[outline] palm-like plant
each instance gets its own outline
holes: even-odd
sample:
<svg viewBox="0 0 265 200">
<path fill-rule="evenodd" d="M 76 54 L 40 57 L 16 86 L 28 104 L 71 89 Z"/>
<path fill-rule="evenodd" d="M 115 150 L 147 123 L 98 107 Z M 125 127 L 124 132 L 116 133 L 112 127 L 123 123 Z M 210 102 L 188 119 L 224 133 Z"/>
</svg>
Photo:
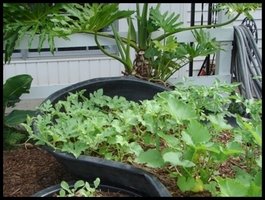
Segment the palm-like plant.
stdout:
<svg viewBox="0 0 265 200">
<path fill-rule="evenodd" d="M 39 43 L 38 47 L 40 51 L 45 39 L 48 39 L 51 52 L 54 50 L 54 37 L 60 37 L 67 38 L 70 34 L 77 33 L 85 33 L 94 35 L 96 43 L 103 53 L 120 61 L 124 66 L 124 74 L 134 75 L 149 80 L 160 80 L 165 81 L 175 72 L 195 57 L 207 55 L 215 52 L 220 49 L 218 43 L 203 31 L 199 29 L 208 28 L 219 27 L 230 23 L 237 19 L 241 13 L 250 16 L 249 12 L 256 9 L 262 5 L 258 4 L 252 4 L 248 3 L 238 4 L 218 4 L 216 9 L 225 10 L 230 13 L 236 13 L 236 16 L 229 21 L 219 24 L 186 27 L 182 27 L 182 23 L 179 19 L 179 15 L 175 13 L 160 13 L 160 3 L 155 7 L 149 7 L 148 3 L 136 4 L 135 10 L 120 10 L 118 4 L 100 4 L 96 3 L 90 4 L 78 4 L 74 3 L 62 4 L 27 4 L 23 3 L 15 4 L 10 4 L 6 3 L 4 6 L 4 33 L 5 55 L 5 62 L 9 61 L 16 44 L 20 41 L 25 34 L 29 34 L 29 48 L 35 35 L 39 35 Z M 116 42 L 119 53 L 119 56 L 111 54 L 101 46 L 97 36 L 113 38 Z M 183 43 L 179 43 L 174 34 L 182 31 L 193 30 L 193 34 L 198 44 L 194 46 Z M 128 25 L 128 32 L 126 37 L 121 36 L 113 24 L 116 20 L 127 19 Z M 102 29 L 110 25 L 113 33 L 107 33 L 101 32 Z M 134 60 L 131 60 L 130 53 L 132 47 L 136 53 Z M 151 35 L 159 30 L 160 35 L 154 38 Z M 132 14 L 136 15 L 136 28 L 133 22 L 133 18 Z"/>
</svg>

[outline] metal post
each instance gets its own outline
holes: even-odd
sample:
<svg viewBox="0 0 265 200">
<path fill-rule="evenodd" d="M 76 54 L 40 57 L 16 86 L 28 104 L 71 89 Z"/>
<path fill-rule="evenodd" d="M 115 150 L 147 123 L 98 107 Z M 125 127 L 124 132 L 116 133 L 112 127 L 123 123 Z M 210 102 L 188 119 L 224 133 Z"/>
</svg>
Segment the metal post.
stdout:
<svg viewBox="0 0 265 200">
<path fill-rule="evenodd" d="M 190 17 L 191 21 L 190 25 L 193 26 L 194 26 L 195 16 L 195 3 L 191 3 L 191 19 Z M 193 74 L 193 61 L 192 59 L 189 63 L 189 76 L 192 76 Z M 191 42 L 190 44 L 192 47 L 193 43 L 193 42 Z"/>
</svg>

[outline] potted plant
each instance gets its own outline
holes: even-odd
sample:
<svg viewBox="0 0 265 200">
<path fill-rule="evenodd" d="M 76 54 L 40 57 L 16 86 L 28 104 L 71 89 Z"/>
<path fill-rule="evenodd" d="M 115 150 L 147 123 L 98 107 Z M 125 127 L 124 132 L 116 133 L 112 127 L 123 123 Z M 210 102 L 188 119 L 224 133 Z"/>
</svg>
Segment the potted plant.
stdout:
<svg viewBox="0 0 265 200">
<path fill-rule="evenodd" d="M 93 184 L 91 184 L 87 181 L 80 180 L 76 181 L 68 182 L 63 181 L 59 184 L 51 186 L 40 191 L 39 191 L 31 196 L 33 197 L 140 197 L 143 195 L 140 193 L 136 193 L 139 191 L 132 191 L 127 189 L 114 187 L 113 186 L 101 184 L 99 178 L 96 178 L 93 182 Z M 147 196 L 151 196 L 154 194 L 150 194 Z"/>
<path fill-rule="evenodd" d="M 38 49 L 40 50 L 45 40 L 48 39 L 50 47 L 50 51 L 53 52 L 55 47 L 54 40 L 57 36 L 67 39 L 68 36 L 75 33 L 84 33 L 94 35 L 95 41 L 100 50 L 107 55 L 121 62 L 124 66 L 124 75 L 132 75 L 146 80 L 158 82 L 165 82 L 175 72 L 194 58 L 200 56 L 204 56 L 220 50 L 218 43 L 207 35 L 203 29 L 219 27 L 226 25 L 235 21 L 242 13 L 251 18 L 250 12 L 260 7 L 262 4 L 248 3 L 233 4 L 225 3 L 217 4 L 216 9 L 219 11 L 225 11 L 229 14 L 235 15 L 232 19 L 219 24 L 185 27 L 182 26 L 183 22 L 179 21 L 179 14 L 176 13 L 160 12 L 160 4 L 154 7 L 149 7 L 149 3 L 135 4 L 135 10 L 123 10 L 119 9 L 119 5 L 115 3 L 105 4 L 107 3 L 78 4 L 74 3 L 64 4 L 44 4 L 10 4 L 6 3 L 4 6 L 4 34 L 5 56 L 5 62 L 9 62 L 14 49 L 17 44 L 25 35 L 29 36 L 29 49 L 35 36 L 39 37 L 39 42 Z M 120 55 L 112 55 L 100 45 L 99 36 L 114 39 Z M 189 30 L 193 30 L 193 34 L 196 41 L 195 45 L 191 46 L 185 43 L 179 43 L 174 34 Z M 128 31 L 125 37 L 120 35 L 113 23 L 121 19 L 126 19 L 128 23 Z M 111 26 L 112 33 L 101 32 L 106 26 Z M 129 52 L 132 47 L 137 55 L 132 59 Z M 16 19 L 12 18 L 16 14 Z M 135 22 L 134 18 L 133 14 L 135 14 Z"/>
<path fill-rule="evenodd" d="M 35 118 L 28 118 L 28 124 L 24 124 L 32 139 L 36 140 L 38 144 L 43 145 L 49 151 L 73 173 L 81 178 L 85 179 L 97 176 L 108 183 L 125 185 L 133 188 L 137 186 L 140 180 L 149 180 L 147 171 L 156 175 L 170 191 L 173 196 L 184 195 L 188 192 L 207 192 L 214 196 L 260 196 L 261 190 L 261 100 L 244 100 L 239 94 L 233 95 L 236 85 L 226 85 L 216 82 L 215 86 L 211 87 L 199 86 L 178 86 L 175 90 L 159 93 L 152 99 L 139 102 L 128 101 L 124 98 L 115 96 L 112 98 L 103 94 L 101 89 L 86 96 L 86 89 L 69 95 L 67 99 L 53 102 L 53 99 L 47 99 L 41 107 L 39 116 Z M 230 112 L 228 108 L 234 100 L 244 105 L 251 118 L 247 118 Z M 237 127 L 230 126 L 225 119 L 225 115 L 236 117 Z M 126 182 L 129 170 L 131 183 Z M 173 181 L 174 187 L 167 185 Z M 33 128 L 29 127 L 34 119 Z M 166 174 L 166 181 L 161 175 Z M 231 188 L 236 184 L 238 188 Z M 145 187 L 142 191 L 148 191 Z"/>
</svg>

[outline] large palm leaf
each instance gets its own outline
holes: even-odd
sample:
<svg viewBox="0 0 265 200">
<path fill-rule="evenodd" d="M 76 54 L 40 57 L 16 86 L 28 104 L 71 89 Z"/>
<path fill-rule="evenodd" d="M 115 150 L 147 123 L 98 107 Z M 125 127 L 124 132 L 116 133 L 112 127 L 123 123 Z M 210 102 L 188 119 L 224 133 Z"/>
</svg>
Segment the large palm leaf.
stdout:
<svg viewBox="0 0 265 200">
<path fill-rule="evenodd" d="M 30 48 L 34 36 L 39 35 L 39 41 L 38 50 L 42 47 L 44 41 L 48 39 L 51 52 L 53 53 L 54 47 L 54 37 L 62 37 L 67 38 L 68 35 L 77 32 L 83 32 L 94 33 L 111 24 L 116 20 L 130 16 L 135 11 L 127 11 L 119 10 L 118 4 L 99 4 L 95 3 L 91 4 L 83 4 L 83 5 L 74 3 L 64 4 L 59 4 L 37 3 L 33 4 L 23 3 L 11 3 L 13 4 L 4 3 L 4 34 L 5 56 L 5 62 L 9 62 L 13 51 L 14 51 L 15 47 L 25 34 L 29 34 L 29 42 L 28 47 Z"/>
</svg>

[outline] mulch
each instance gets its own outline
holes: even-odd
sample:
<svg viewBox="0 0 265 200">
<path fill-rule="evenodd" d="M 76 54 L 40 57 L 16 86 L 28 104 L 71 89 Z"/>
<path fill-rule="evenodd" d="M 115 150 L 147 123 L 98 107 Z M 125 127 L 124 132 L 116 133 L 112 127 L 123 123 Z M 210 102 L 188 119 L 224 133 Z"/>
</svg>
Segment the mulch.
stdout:
<svg viewBox="0 0 265 200">
<path fill-rule="evenodd" d="M 73 176 L 65 170 L 63 166 L 51 155 L 47 152 L 37 147 L 33 146 L 27 147 L 22 146 L 16 149 L 3 151 L 3 197 L 29 197 L 40 190 L 53 185 L 61 183 L 62 180 L 68 181 L 75 180 Z"/>
</svg>

